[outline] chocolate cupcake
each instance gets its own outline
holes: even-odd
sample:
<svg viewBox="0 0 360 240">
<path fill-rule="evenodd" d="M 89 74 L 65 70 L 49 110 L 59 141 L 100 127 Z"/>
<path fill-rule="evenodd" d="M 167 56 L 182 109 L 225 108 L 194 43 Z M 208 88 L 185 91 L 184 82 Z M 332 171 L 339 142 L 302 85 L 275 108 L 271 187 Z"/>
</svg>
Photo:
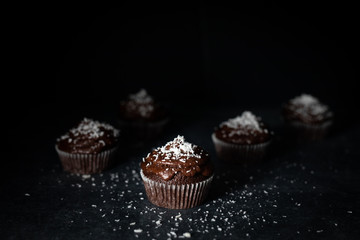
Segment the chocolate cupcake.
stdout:
<svg viewBox="0 0 360 240">
<path fill-rule="evenodd" d="M 127 100 L 121 101 L 120 105 L 119 118 L 119 123 L 124 135 L 131 139 L 138 140 L 146 140 L 151 139 L 157 136 L 162 132 L 164 127 L 168 120 L 167 113 L 163 107 L 155 102 L 151 96 L 142 88 L 138 93 L 132 94 L 129 95 Z"/>
<path fill-rule="evenodd" d="M 291 136 L 295 136 L 298 141 L 306 141 L 319 140 L 323 138 L 328 132 L 332 124 L 333 120 L 333 113 L 329 109 L 329 107 L 323 104 L 316 98 L 308 94 L 303 94 L 290 100 L 285 104 L 283 106 L 282 112 L 284 120 L 286 124 L 287 129 Z"/>
<path fill-rule="evenodd" d="M 155 205 L 166 208 L 175 209 L 182 209 L 191 208 L 200 205 L 205 199 L 209 190 L 213 177 L 213 165 L 211 164 L 209 155 L 201 147 L 185 142 L 184 137 L 178 136 L 172 141 L 168 142 L 165 146 L 157 148 L 150 153 L 143 160 L 141 164 L 141 175 L 149 201 Z"/>
<path fill-rule="evenodd" d="M 65 171 L 82 174 L 87 174 L 98 173 L 109 167 L 111 164 L 115 153 L 118 147 L 118 141 L 119 131 L 110 125 L 89 119 L 85 118 L 79 123 L 79 125 L 72 129 L 67 133 L 58 139 L 55 147 Z"/>
<path fill-rule="evenodd" d="M 271 133 L 261 120 L 250 112 L 245 110 L 242 115 L 221 123 L 219 127 L 217 127 L 212 135 L 212 138 L 218 157 L 225 162 L 241 164 L 249 164 L 261 159 L 265 156 L 272 137 Z"/>
</svg>

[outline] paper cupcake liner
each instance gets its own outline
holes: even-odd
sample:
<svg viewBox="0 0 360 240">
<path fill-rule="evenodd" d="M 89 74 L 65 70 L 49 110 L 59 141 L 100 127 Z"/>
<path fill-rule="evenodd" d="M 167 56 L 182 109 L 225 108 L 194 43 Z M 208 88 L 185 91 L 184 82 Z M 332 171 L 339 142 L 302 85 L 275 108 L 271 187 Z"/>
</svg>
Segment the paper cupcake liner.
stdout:
<svg viewBox="0 0 360 240">
<path fill-rule="evenodd" d="M 242 164 L 250 164 L 258 161 L 264 158 L 267 152 L 269 146 L 272 140 L 260 144 L 242 145 L 224 142 L 216 137 L 215 133 L 212 134 L 212 139 L 218 156 L 222 161 L 231 163 Z"/>
<path fill-rule="evenodd" d="M 121 129 L 123 130 L 123 134 L 128 135 L 131 139 L 146 140 L 152 139 L 158 136 L 163 132 L 164 126 L 168 123 L 168 119 L 165 119 L 157 122 L 135 121 L 128 121 L 120 120 L 118 121 L 120 129 Z"/>
<path fill-rule="evenodd" d="M 210 189 L 211 183 L 213 179 L 213 175 L 209 178 L 203 181 L 197 183 L 185 184 L 178 185 L 174 184 L 159 183 L 150 179 L 144 175 L 141 169 L 140 173 L 143 180 L 146 192 L 148 199 L 152 204 L 162 207 L 172 209 L 185 209 L 192 208 L 199 205 L 204 202 Z"/>
<path fill-rule="evenodd" d="M 55 148 L 58 154 L 62 164 L 64 170 L 68 172 L 76 173 L 81 174 L 90 174 L 97 173 L 101 172 L 107 168 L 112 164 L 114 156 L 118 147 L 113 148 L 96 154 L 79 154 L 69 153 L 59 150 L 56 144 Z"/>
<path fill-rule="evenodd" d="M 296 139 L 298 142 L 307 141 L 315 141 L 323 139 L 328 133 L 330 128 L 332 125 L 332 121 L 328 121 L 324 123 L 316 125 L 305 124 L 300 122 L 289 122 L 287 123 L 288 131 L 293 135 L 295 135 Z"/>
</svg>

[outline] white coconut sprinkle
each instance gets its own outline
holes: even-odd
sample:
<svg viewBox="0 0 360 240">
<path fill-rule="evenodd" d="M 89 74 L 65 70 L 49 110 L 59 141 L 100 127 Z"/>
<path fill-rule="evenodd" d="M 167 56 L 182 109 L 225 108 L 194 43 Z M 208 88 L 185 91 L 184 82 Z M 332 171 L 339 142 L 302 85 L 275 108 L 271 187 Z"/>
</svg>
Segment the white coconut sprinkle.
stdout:
<svg viewBox="0 0 360 240">
<path fill-rule="evenodd" d="M 309 94 L 300 94 L 302 95 L 298 96 L 291 100 L 292 103 L 295 104 L 308 105 L 315 104 L 319 103 L 319 100 L 311 95 Z"/>
<path fill-rule="evenodd" d="M 143 104 L 150 103 L 153 101 L 153 98 L 149 95 L 145 89 L 140 89 L 140 91 L 134 94 L 130 94 L 129 97 L 129 99 L 137 103 Z"/>
<path fill-rule="evenodd" d="M 239 128 L 249 128 L 257 130 L 261 130 L 259 122 L 257 117 L 249 111 L 244 111 L 241 116 L 238 116 L 234 118 L 228 120 L 220 124 L 220 127 L 225 126 L 236 129 Z"/>
<path fill-rule="evenodd" d="M 153 102 L 153 98 L 149 95 L 145 89 L 141 89 L 140 91 L 134 94 L 130 94 L 128 97 L 129 101 L 125 101 L 125 105 L 128 111 L 132 111 L 137 112 L 140 116 L 145 118 L 150 117 L 153 111 L 155 110 Z"/>
<path fill-rule="evenodd" d="M 296 105 L 296 106 L 300 106 L 304 107 L 302 108 L 297 109 L 298 112 L 302 113 L 306 112 L 305 111 L 310 113 L 313 115 L 319 115 L 323 114 L 328 111 L 328 107 L 320 102 L 319 100 L 311 95 L 307 94 L 301 94 L 301 95 L 294 98 L 290 100 L 290 103 Z"/>
<path fill-rule="evenodd" d="M 88 118 L 84 118 L 77 127 L 71 129 L 70 131 L 75 137 L 81 135 L 86 135 L 91 139 L 97 139 L 103 136 L 104 136 L 105 132 L 101 129 L 103 129 L 111 131 L 114 137 L 118 137 L 119 135 L 119 130 L 116 129 L 112 126 L 108 124 L 93 120 Z M 61 136 L 61 140 L 69 138 L 68 142 L 69 141 L 71 142 L 70 138 L 68 134 Z"/>
<path fill-rule="evenodd" d="M 137 233 L 142 233 L 144 231 L 141 229 L 134 229 L 134 232 Z"/>
<path fill-rule="evenodd" d="M 194 150 L 197 146 L 185 141 L 185 137 L 178 135 L 174 140 L 170 141 L 163 146 L 156 149 L 160 154 L 164 154 L 165 155 L 165 159 L 170 160 L 179 159 L 177 158 L 186 157 L 190 157 L 201 158 L 201 154 L 196 154 Z M 181 159 L 182 162 L 186 162 L 186 159 Z"/>
</svg>

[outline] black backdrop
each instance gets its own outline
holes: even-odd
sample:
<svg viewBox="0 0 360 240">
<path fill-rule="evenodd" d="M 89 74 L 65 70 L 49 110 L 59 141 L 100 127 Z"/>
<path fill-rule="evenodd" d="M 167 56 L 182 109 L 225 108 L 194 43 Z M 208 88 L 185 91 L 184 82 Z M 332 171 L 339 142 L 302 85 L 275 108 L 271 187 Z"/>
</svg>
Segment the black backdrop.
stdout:
<svg viewBox="0 0 360 240">
<path fill-rule="evenodd" d="M 96 8 L 88 9 L 63 6 L 53 6 L 46 8 L 34 7 L 12 13 L 8 20 L 9 32 L 4 39 L 9 40 L 5 47 L 10 53 L 7 61 L 11 67 L 9 86 L 2 90 L 12 97 L 4 99 L 5 107 L 9 112 L 10 123 L 6 130 L 12 143 L 22 131 L 43 130 L 49 132 L 44 126 L 51 125 L 61 126 L 63 131 L 84 116 L 99 117 L 97 113 L 102 109 L 114 110 L 119 101 L 132 92 L 145 88 L 158 100 L 177 106 L 198 109 L 204 104 L 231 105 L 247 108 L 254 106 L 279 106 L 288 99 L 304 92 L 312 94 L 331 106 L 337 113 L 337 121 L 349 125 L 357 120 L 347 111 L 356 107 L 355 67 L 356 19 L 355 7 L 345 4 L 303 4 L 243 6 L 239 7 L 229 6 L 203 5 L 191 8 L 176 8 L 167 6 L 149 7 L 124 4 L 117 8 Z M 56 136 L 61 132 L 54 130 Z"/>
<path fill-rule="evenodd" d="M 4 98 L 7 124 L 5 131 L 8 140 L 5 149 L 10 154 L 20 148 L 33 148 L 27 143 L 19 140 L 19 136 L 25 133 L 35 141 L 50 136 L 53 140 L 85 116 L 106 120 L 104 116 L 115 112 L 118 102 L 132 92 L 145 88 L 158 100 L 169 104 L 174 111 L 195 112 L 205 105 L 225 105 L 238 106 L 242 110 L 258 106 L 280 107 L 282 102 L 303 92 L 313 94 L 336 111 L 338 126 L 347 127 L 356 122 L 355 113 L 348 111 L 357 107 L 356 98 L 354 53 L 356 40 L 356 15 L 353 7 L 345 4 L 310 5 L 302 4 L 244 6 L 240 7 L 205 5 L 189 8 L 131 6 L 126 4 L 117 8 L 73 8 L 65 6 L 53 6 L 46 9 L 33 7 L 10 14 L 6 48 L 9 52 L 10 78 L 2 96 L 9 94 L 10 98 Z M 10 162 L 4 160 L 5 164 L 16 165 L 26 161 L 15 158 Z"/>
<path fill-rule="evenodd" d="M 169 104 L 173 111 L 191 112 L 201 114 L 201 106 L 237 106 L 242 110 L 254 107 L 280 107 L 284 101 L 302 93 L 311 93 L 329 105 L 336 113 L 337 127 L 347 128 L 356 122 L 356 111 L 349 111 L 357 107 L 357 90 L 355 81 L 358 77 L 355 71 L 356 15 L 354 6 L 344 4 L 303 4 L 244 6 L 240 7 L 228 6 L 204 5 L 188 8 L 134 6 L 125 4 L 117 8 L 96 8 L 88 9 L 63 6 L 36 7 L 10 12 L 4 31 L 6 58 L 5 69 L 8 74 L 4 79 L 3 98 L 6 124 L 5 130 L 6 138 L 5 153 L 16 156 L 18 149 L 31 149 L 33 145 L 21 140 L 22 135 L 30 136 L 32 143 L 47 138 L 54 139 L 85 116 L 107 121 L 115 113 L 118 102 L 132 92 L 145 88 L 158 100 Z M 6 167 L 30 164 L 22 158 L 12 157 L 13 161 L 2 161 Z"/>
<path fill-rule="evenodd" d="M 47 47 L 49 61 L 55 61 L 56 74 L 48 76 L 51 83 L 56 82 L 56 102 L 63 101 L 68 103 L 77 102 L 97 101 L 101 98 L 111 103 L 123 97 L 130 91 L 136 91 L 141 87 L 145 87 L 157 97 L 179 102 L 186 101 L 191 102 L 201 99 L 205 102 L 220 101 L 225 104 L 230 100 L 247 104 L 263 104 L 267 102 L 278 103 L 302 92 L 310 92 L 333 105 L 342 97 L 347 97 L 343 101 L 351 100 L 348 83 L 352 78 L 349 74 L 353 65 L 349 57 L 349 45 L 354 41 L 354 17 L 351 13 L 351 8 L 300 6 L 293 5 L 286 7 L 267 7 L 254 9 L 207 7 L 184 10 L 141 10 L 125 6 L 123 8 L 98 11 L 67 11 L 55 13 L 41 30 L 51 34 L 40 41 Z M 67 99 L 62 95 L 67 92 Z"/>
<path fill-rule="evenodd" d="M 247 7 L 203 6 L 184 10 L 177 10 L 173 8 L 140 8 L 126 5 L 112 9 L 78 9 L 54 7 L 45 11 L 33 10 L 20 14 L 19 27 L 14 30 L 16 35 L 14 52 L 20 50 L 17 57 L 25 68 L 17 70 L 23 77 L 19 79 L 23 92 L 13 91 L 18 97 L 27 97 L 26 108 L 46 104 L 55 109 L 80 108 L 84 105 L 98 102 L 111 104 L 142 87 L 147 88 L 151 94 L 159 99 L 178 103 L 213 103 L 251 105 L 279 104 L 287 99 L 303 92 L 311 93 L 332 106 L 341 108 L 352 104 L 355 91 L 354 85 L 352 53 L 356 34 L 355 15 L 352 7 L 345 5 L 323 5 L 294 4 Z"/>
</svg>

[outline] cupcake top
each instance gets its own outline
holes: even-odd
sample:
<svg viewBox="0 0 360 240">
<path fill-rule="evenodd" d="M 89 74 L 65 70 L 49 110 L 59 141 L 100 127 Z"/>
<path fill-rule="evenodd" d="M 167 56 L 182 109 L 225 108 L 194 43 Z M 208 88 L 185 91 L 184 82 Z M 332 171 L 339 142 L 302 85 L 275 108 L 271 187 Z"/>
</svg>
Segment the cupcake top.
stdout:
<svg viewBox="0 0 360 240">
<path fill-rule="evenodd" d="M 78 126 L 68 131 L 69 132 L 57 139 L 57 147 L 61 150 L 68 153 L 93 154 L 95 154 L 105 150 L 113 148 L 118 142 L 119 131 L 110 125 L 105 123 L 101 123 L 88 118 L 84 118 L 78 125 Z"/>
<path fill-rule="evenodd" d="M 292 99 L 284 105 L 283 110 L 283 115 L 285 120 L 292 121 L 298 121 L 309 124 L 319 124 L 331 119 L 332 117 L 332 113 L 327 106 L 323 104 L 316 98 L 308 94 L 303 94 Z"/>
<path fill-rule="evenodd" d="M 154 121 L 159 120 L 163 118 L 165 114 L 163 110 L 159 105 L 154 102 L 153 98 L 149 95 L 145 89 L 141 89 L 140 91 L 134 94 L 129 95 L 127 100 L 121 101 L 120 106 L 120 117 L 126 120 L 141 120 Z"/>
<path fill-rule="evenodd" d="M 263 143 L 271 139 L 271 134 L 259 117 L 257 117 L 249 111 L 244 111 L 241 116 L 236 117 L 223 122 L 220 125 L 215 131 L 215 134 L 217 138 L 226 142 L 242 145 L 246 145 Z"/>
<path fill-rule="evenodd" d="M 186 142 L 183 136 L 177 136 L 174 140 L 169 142 L 163 146 L 155 149 L 144 158 L 141 164 L 141 169 L 146 176 L 154 180 L 165 181 L 171 181 L 178 184 L 182 184 L 201 181 L 209 177 L 213 174 L 213 168 L 208 153 L 206 152 L 199 146 Z"/>
</svg>

